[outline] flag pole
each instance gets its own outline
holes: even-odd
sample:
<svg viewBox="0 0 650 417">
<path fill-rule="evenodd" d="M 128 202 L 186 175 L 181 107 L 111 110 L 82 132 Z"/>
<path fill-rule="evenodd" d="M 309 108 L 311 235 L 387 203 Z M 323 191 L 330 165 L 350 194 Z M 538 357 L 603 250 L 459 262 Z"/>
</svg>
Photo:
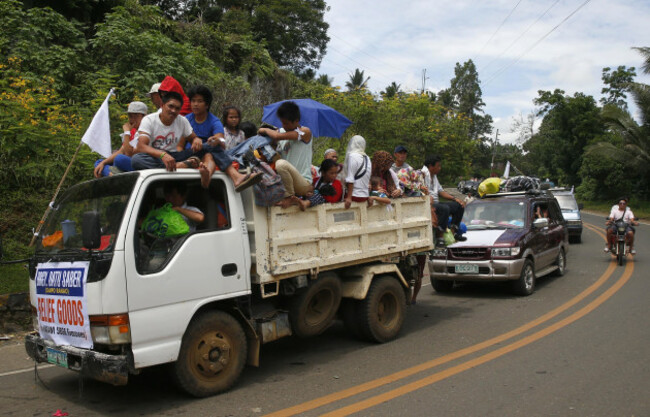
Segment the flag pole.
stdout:
<svg viewBox="0 0 650 417">
<path fill-rule="evenodd" d="M 45 221 L 53 207 L 54 203 L 63 184 L 71 167 L 79 152 L 83 143 L 83 137 L 79 143 L 74 154 L 63 175 L 47 208 L 46 209 L 42 218 L 39 222 L 30 242 L 29 247 L 33 245 L 43 226 Z M 111 88 L 106 99 L 110 98 L 111 95 L 114 95 L 114 88 Z"/>
<path fill-rule="evenodd" d="M 70 169 L 83 143 L 81 140 L 74 154 L 57 187 L 54 194 L 52 199 L 48 205 L 45 212 L 36 229 L 29 244 L 30 248 L 32 246 L 52 208 L 54 203 Z"/>
</svg>

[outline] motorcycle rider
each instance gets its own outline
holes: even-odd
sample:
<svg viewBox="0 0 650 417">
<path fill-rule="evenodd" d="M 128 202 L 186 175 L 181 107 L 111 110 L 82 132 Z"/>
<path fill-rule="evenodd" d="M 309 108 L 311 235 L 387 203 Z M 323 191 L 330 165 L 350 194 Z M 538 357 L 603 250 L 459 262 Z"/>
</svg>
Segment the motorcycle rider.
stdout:
<svg viewBox="0 0 650 417">
<path fill-rule="evenodd" d="M 607 245 L 604 250 L 607 254 L 611 249 L 611 243 L 616 232 L 616 227 L 614 223 L 618 220 L 622 219 L 626 224 L 626 241 L 629 247 L 629 253 L 634 256 L 636 252 L 633 248 L 635 228 L 631 226 L 639 225 L 635 218 L 633 212 L 627 205 L 629 201 L 627 197 L 621 197 L 618 202 L 618 205 L 613 206 L 606 223 L 607 227 Z"/>
</svg>

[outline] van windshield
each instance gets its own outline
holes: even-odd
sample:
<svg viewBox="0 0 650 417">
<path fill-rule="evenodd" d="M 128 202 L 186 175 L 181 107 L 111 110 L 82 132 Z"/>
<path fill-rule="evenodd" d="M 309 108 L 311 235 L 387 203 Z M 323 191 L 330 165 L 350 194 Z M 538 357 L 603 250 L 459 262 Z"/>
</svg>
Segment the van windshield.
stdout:
<svg viewBox="0 0 650 417">
<path fill-rule="evenodd" d="M 573 195 L 555 195 L 556 200 L 557 200 L 561 210 L 566 211 L 574 211 L 578 210 L 578 206 L 576 201 Z"/>
<path fill-rule="evenodd" d="M 135 185 L 139 174 L 135 173 L 117 175 L 87 182 L 76 185 L 67 190 L 55 203 L 38 237 L 36 251 L 40 252 L 57 253 L 69 250 L 86 251 L 82 242 L 82 221 L 84 213 L 95 212 L 99 215 L 101 235 L 101 244 L 97 251 L 112 252 L 115 240 L 124 216 L 127 203 Z"/>
<path fill-rule="evenodd" d="M 494 228 L 523 228 L 525 224 L 525 207 L 525 203 L 520 201 L 502 201 L 498 202 L 478 202 L 474 204 L 468 204 L 464 212 L 463 221 L 469 230 L 474 230 Z"/>
</svg>

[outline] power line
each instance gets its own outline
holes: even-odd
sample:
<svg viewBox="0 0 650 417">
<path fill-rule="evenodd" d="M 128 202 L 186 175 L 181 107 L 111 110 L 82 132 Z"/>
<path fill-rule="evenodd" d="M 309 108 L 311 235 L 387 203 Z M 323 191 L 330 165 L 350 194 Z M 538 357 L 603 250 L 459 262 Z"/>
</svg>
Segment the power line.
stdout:
<svg viewBox="0 0 650 417">
<path fill-rule="evenodd" d="M 540 43 L 560 26 L 570 18 L 589 2 L 592 0 L 586 0 L 582 4 L 566 17 L 559 23 L 543 36 L 520 55 L 517 59 L 503 67 L 492 75 L 484 84 L 485 85 L 489 84 L 493 80 L 504 72 L 510 67 L 515 64 L 525 55 L 529 52 Z"/>
<path fill-rule="evenodd" d="M 382 78 L 386 81 L 390 83 L 391 81 L 389 77 L 384 74 L 381 73 L 372 69 L 356 60 L 346 55 L 334 48 L 329 47 L 331 48 L 330 49 L 357 64 L 362 68 L 369 71 L 379 75 L 381 79 Z"/>
<path fill-rule="evenodd" d="M 512 10 L 510 12 L 501 23 L 495 31 L 483 46 L 479 52 L 479 56 L 482 53 L 485 48 L 498 32 L 501 28 L 514 12 L 517 8 L 521 2 L 523 0 L 519 0 Z"/>
<path fill-rule="evenodd" d="M 561 0 L 557 0 L 548 8 L 523 32 L 507 47 L 496 57 L 493 59 L 486 65 L 481 68 L 480 71 L 483 71 L 488 68 L 491 64 L 501 57 L 513 46 L 535 25 Z"/>
<path fill-rule="evenodd" d="M 387 63 L 380 59 L 351 44 L 344 39 L 340 37 L 333 33 L 330 33 L 330 34 L 358 51 L 363 54 L 375 60 L 381 64 L 390 67 L 399 71 L 407 73 L 410 72 L 402 68 L 395 67 L 394 65 Z"/>
</svg>

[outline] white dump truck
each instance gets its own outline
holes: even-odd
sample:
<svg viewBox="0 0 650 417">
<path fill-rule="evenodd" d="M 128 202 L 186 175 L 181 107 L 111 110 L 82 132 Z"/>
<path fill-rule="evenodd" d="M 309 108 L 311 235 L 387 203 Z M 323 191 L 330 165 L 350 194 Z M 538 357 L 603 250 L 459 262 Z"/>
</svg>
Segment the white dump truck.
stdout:
<svg viewBox="0 0 650 417">
<path fill-rule="evenodd" d="M 257 366 L 261 345 L 286 336 L 306 337 L 323 333 L 338 316 L 352 332 L 365 339 L 383 343 L 396 337 L 403 323 L 411 284 L 417 269 L 414 254 L 432 249 L 431 220 L 427 197 L 397 198 L 390 206 L 355 203 L 347 210 L 342 203 L 319 205 L 306 210 L 256 207 L 252 189 L 237 193 L 228 177 L 216 172 L 208 189 L 200 188 L 199 173 L 190 169 L 172 173 L 161 170 L 149 170 L 96 179 L 73 186 L 58 199 L 40 235 L 30 267 L 30 290 L 35 332 L 26 337 L 26 351 L 35 361 L 52 363 L 116 385 L 126 384 L 129 376 L 154 365 L 172 363 L 172 376 L 182 389 L 195 396 L 208 396 L 232 387 L 246 363 Z M 183 205 L 200 209 L 205 219 L 181 236 L 160 238 L 148 233 L 142 225 L 151 210 L 164 206 L 169 188 L 185 196 Z"/>
</svg>

